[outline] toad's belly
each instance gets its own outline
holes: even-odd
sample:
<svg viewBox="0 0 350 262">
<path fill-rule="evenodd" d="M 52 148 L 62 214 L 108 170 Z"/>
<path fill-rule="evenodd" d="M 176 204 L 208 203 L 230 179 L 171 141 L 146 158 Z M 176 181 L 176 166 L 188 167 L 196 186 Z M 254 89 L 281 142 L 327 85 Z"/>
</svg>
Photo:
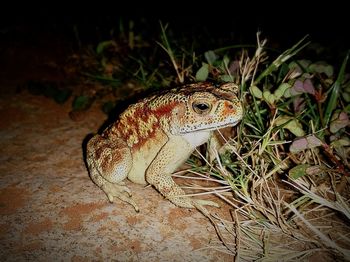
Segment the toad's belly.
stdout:
<svg viewBox="0 0 350 262">
<path fill-rule="evenodd" d="M 173 158 L 171 158 L 169 163 L 165 163 L 166 166 L 164 168 L 165 172 L 172 172 L 176 170 L 180 165 L 186 161 L 193 151 L 197 145 L 202 144 L 206 139 L 203 139 L 201 133 L 195 134 L 198 136 L 193 138 L 185 136 L 174 136 L 168 137 L 163 133 L 159 133 L 158 135 L 144 143 L 142 147 L 138 148 L 134 147 L 132 152 L 132 156 L 133 162 L 132 167 L 128 175 L 128 179 L 132 182 L 145 185 L 147 184 L 146 177 L 146 173 L 149 166 L 156 157 L 166 143 L 170 143 L 172 149 L 176 152 Z M 209 135 L 205 133 L 205 138 Z M 166 149 L 169 150 L 169 147 Z"/>
<path fill-rule="evenodd" d="M 151 139 L 147 140 L 141 147 L 134 146 L 132 149 L 132 160 L 133 162 L 132 167 L 128 175 L 128 179 L 134 183 L 146 185 L 147 183 L 145 177 L 145 173 L 148 167 L 153 160 L 166 142 L 167 142 L 168 138 L 164 133 L 160 133 Z"/>
</svg>

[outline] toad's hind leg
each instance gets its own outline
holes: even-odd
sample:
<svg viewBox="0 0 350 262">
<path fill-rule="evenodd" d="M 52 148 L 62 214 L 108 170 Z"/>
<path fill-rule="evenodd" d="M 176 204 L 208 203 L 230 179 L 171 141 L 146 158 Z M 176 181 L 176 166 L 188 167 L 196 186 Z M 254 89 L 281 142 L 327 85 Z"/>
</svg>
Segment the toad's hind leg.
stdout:
<svg viewBox="0 0 350 262">
<path fill-rule="evenodd" d="M 132 205 L 138 213 L 139 209 L 137 205 L 131 197 L 131 191 L 122 181 L 127 177 L 132 165 L 132 158 L 130 150 L 126 144 L 122 139 L 115 139 L 112 141 L 96 134 L 87 144 L 87 162 L 90 176 L 94 183 L 102 189 L 106 194 L 110 202 L 113 202 L 115 197 Z"/>
</svg>

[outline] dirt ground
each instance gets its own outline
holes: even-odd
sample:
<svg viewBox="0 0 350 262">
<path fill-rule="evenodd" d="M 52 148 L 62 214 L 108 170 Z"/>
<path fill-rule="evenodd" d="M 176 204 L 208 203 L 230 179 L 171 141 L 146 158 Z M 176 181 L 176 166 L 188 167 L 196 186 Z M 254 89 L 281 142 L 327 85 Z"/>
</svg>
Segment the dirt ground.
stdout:
<svg viewBox="0 0 350 262">
<path fill-rule="evenodd" d="M 25 91 L 15 93 L 16 87 L 31 79 L 62 79 L 59 70 L 41 66 L 55 63 L 64 56 L 66 51 L 60 43 L 51 41 L 50 48 L 41 48 L 48 43 L 33 39 L 22 44 L 16 40 L 1 42 L 2 48 L 0 59 L 0 164 L 0 261 L 193 261 L 231 261 L 232 257 L 209 247 L 218 246 L 218 238 L 213 227 L 208 220 L 198 211 L 178 208 L 164 198 L 153 188 L 127 183 L 133 192 L 133 197 L 141 209 L 141 213 L 135 213 L 133 207 L 120 201 L 110 204 L 105 195 L 90 179 L 84 162 L 82 144 L 87 135 L 92 132 L 96 132 L 107 117 L 97 106 L 93 108 L 79 121 L 72 121 L 68 114 L 71 109 L 71 99 L 62 106 L 43 96 L 34 96 Z"/>
</svg>

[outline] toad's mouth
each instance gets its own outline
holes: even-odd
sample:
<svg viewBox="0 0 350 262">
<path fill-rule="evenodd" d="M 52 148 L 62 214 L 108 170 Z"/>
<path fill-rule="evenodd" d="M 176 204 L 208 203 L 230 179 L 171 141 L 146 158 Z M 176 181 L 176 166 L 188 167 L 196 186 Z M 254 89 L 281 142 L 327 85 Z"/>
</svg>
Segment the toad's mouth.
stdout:
<svg viewBox="0 0 350 262">
<path fill-rule="evenodd" d="M 241 120 L 240 118 L 239 120 L 233 121 L 235 122 L 224 123 L 220 125 L 213 127 L 204 126 L 200 128 L 194 128 L 191 130 L 184 130 L 180 131 L 181 134 L 185 134 L 191 132 L 207 131 L 211 131 L 221 129 L 227 127 L 232 127 L 237 125 Z"/>
</svg>

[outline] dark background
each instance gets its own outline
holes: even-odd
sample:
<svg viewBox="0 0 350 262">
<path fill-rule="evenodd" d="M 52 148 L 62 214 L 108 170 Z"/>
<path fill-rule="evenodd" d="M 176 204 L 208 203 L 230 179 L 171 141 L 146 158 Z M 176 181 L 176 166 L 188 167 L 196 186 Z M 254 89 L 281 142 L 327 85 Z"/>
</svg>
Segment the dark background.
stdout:
<svg viewBox="0 0 350 262">
<path fill-rule="evenodd" d="M 0 24 L 2 32 L 12 26 L 21 26 L 25 25 L 38 30 L 55 30 L 68 36 L 72 36 L 72 26 L 78 24 L 82 38 L 91 41 L 98 40 L 107 36 L 111 27 L 116 27 L 121 16 L 124 20 L 133 19 L 136 23 L 136 29 L 151 35 L 159 33 L 159 21 L 168 22 L 171 28 L 176 32 L 187 33 L 194 37 L 203 35 L 214 38 L 230 38 L 240 42 L 255 42 L 255 34 L 257 30 L 262 31 L 263 35 L 282 45 L 291 45 L 308 33 L 312 41 L 330 45 L 338 45 L 341 49 L 349 46 L 348 8 L 345 7 L 345 3 L 330 2 L 324 3 L 306 1 L 302 2 L 294 1 L 265 2 L 231 1 L 224 2 L 216 1 L 205 3 L 201 2 L 161 1 L 157 4 L 151 1 L 135 2 L 93 2 L 77 3 L 73 1 L 48 4 L 18 3 L 13 3 L 9 6 L 1 6 Z M 96 35 L 96 30 L 99 30 L 99 35 Z"/>
<path fill-rule="evenodd" d="M 262 31 L 261 38 L 267 38 L 268 46 L 278 51 L 272 54 L 277 55 L 293 45 L 307 34 L 311 43 L 321 46 L 313 49 L 312 53 L 298 53 L 299 58 L 315 61 L 324 60 L 338 69 L 345 56 L 346 52 L 350 49 L 348 11 L 344 3 L 333 2 L 325 4 L 318 2 L 279 1 L 279 2 L 222 1 L 200 2 L 163 1 L 158 3 L 149 1 L 137 2 L 115 1 L 111 2 L 56 2 L 44 3 L 28 2 L 24 3 L 16 2 L 3 4 L 0 8 L 0 77 L 2 81 L 21 78 L 23 82 L 36 77 L 38 65 L 42 65 L 44 61 L 56 61 L 57 65 L 62 65 L 70 54 L 80 52 L 82 47 L 91 46 L 94 50 L 99 42 L 105 41 L 117 36 L 121 23 L 127 28 L 129 21 L 134 21 L 134 34 L 140 36 L 151 46 L 146 53 L 142 49 L 135 56 L 145 58 L 146 62 L 152 63 L 148 57 L 151 55 L 153 46 L 157 46 L 156 41 L 160 41 L 160 22 L 169 25 L 168 36 L 169 40 L 177 42 L 176 51 L 195 51 L 196 55 L 201 54 L 208 50 L 233 45 L 247 44 L 256 45 L 256 31 Z M 164 60 L 169 60 L 165 53 L 161 50 Z M 152 66 L 157 67 L 159 62 L 153 62 Z"/>
</svg>

